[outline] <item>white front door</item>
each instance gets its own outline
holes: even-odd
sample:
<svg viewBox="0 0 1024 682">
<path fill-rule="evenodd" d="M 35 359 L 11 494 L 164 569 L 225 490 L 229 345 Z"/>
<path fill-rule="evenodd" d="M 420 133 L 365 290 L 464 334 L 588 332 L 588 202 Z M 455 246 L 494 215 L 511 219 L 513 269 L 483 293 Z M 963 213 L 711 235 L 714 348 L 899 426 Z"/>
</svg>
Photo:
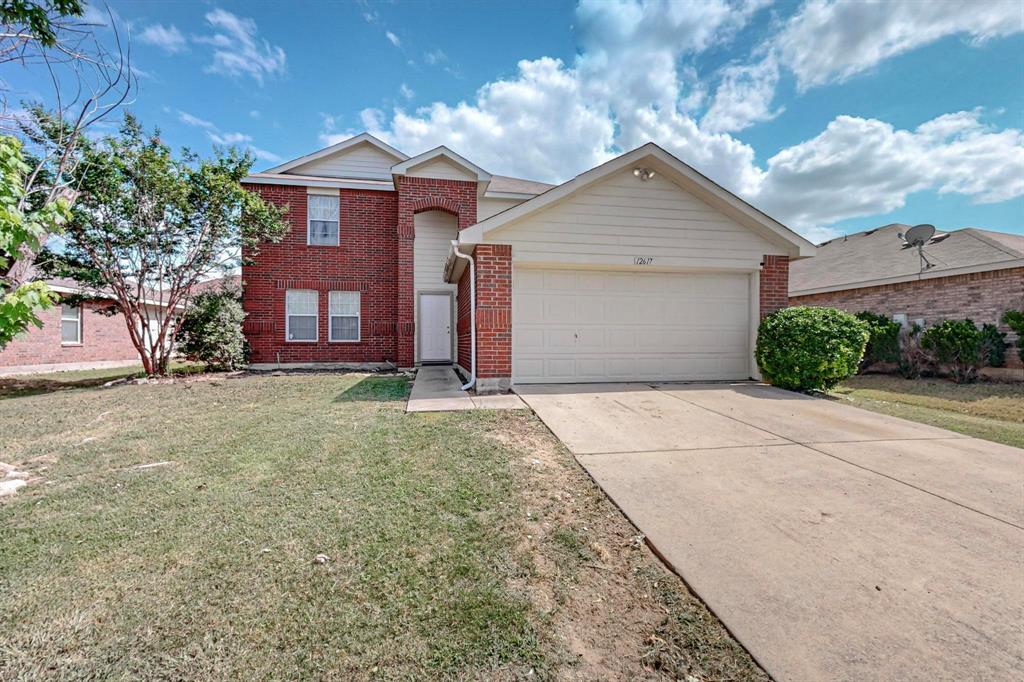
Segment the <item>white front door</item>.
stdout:
<svg viewBox="0 0 1024 682">
<path fill-rule="evenodd" d="M 420 294 L 419 324 L 420 336 L 420 362 L 450 362 L 452 358 L 451 349 L 451 296 L 447 294 Z"/>
</svg>

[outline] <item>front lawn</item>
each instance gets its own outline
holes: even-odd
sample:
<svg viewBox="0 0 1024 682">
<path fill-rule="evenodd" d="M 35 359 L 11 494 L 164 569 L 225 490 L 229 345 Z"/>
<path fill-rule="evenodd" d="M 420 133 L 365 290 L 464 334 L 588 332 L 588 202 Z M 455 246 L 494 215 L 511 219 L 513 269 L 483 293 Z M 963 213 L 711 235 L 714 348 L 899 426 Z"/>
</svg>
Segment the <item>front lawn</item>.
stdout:
<svg viewBox="0 0 1024 682">
<path fill-rule="evenodd" d="M 523 412 L 403 413 L 408 384 L 403 377 L 327 374 L 191 379 L 180 383 L 63 390 L 41 395 L 12 394 L 0 403 L 0 459 L 32 474 L 32 482 L 0 506 L 0 678 L 126 679 L 420 679 L 425 678 L 486 679 L 767 679 L 712 615 L 659 563 L 629 524 L 532 413 Z"/>
<path fill-rule="evenodd" d="M 949 380 L 936 378 L 907 380 L 897 376 L 868 374 L 852 377 L 834 390 L 833 395 L 862 408 L 937 426 L 975 437 L 1024 448 L 1024 386 L 1018 383 L 994 383 L 984 382 L 958 385 Z"/>
</svg>

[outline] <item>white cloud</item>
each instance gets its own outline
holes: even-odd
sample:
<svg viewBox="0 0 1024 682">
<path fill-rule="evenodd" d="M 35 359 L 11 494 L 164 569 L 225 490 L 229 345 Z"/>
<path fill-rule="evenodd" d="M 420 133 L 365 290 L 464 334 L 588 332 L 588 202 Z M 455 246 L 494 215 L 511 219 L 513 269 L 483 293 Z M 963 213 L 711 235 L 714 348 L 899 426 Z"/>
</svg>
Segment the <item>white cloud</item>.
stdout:
<svg viewBox="0 0 1024 682">
<path fill-rule="evenodd" d="M 772 102 L 779 77 L 777 61 L 771 56 L 754 65 L 731 65 L 722 70 L 721 79 L 711 104 L 701 120 L 701 127 L 710 132 L 738 132 L 758 122 L 770 120 L 782 113 L 783 107 L 772 108 Z"/>
<path fill-rule="evenodd" d="M 259 37 L 256 22 L 249 18 L 240 17 L 218 7 L 205 15 L 206 20 L 217 32 L 212 35 L 195 37 L 197 43 L 209 45 L 214 48 L 212 63 L 206 67 L 205 71 L 234 77 L 245 76 L 253 78 L 261 86 L 267 77 L 285 73 L 286 55 L 282 48 L 272 45 L 265 39 Z"/>
<path fill-rule="evenodd" d="M 592 107 L 586 102 L 579 79 L 557 59 L 543 58 L 533 61 L 520 61 L 516 78 L 488 83 L 479 90 L 474 104 L 462 102 L 454 106 L 439 102 L 411 113 L 396 108 L 389 122 L 381 111 L 371 109 L 363 112 L 363 123 L 370 131 L 412 154 L 443 144 L 470 156 L 484 168 L 550 180 L 564 178 L 610 158 L 614 126 L 603 107 Z"/>
<path fill-rule="evenodd" d="M 178 113 L 178 117 L 181 122 L 191 126 L 203 128 L 209 130 L 213 130 L 217 128 L 212 122 L 205 120 L 183 111 L 179 110 Z"/>
<path fill-rule="evenodd" d="M 278 155 L 251 145 L 252 137 L 247 134 L 239 132 L 222 132 L 217 125 L 212 122 L 178 109 L 178 120 L 184 124 L 202 129 L 206 134 L 210 141 L 217 145 L 232 146 L 242 146 L 260 160 L 277 163 L 283 160 Z"/>
<path fill-rule="evenodd" d="M 249 116 L 252 118 L 257 119 L 261 118 L 262 114 L 259 110 L 254 109 L 249 111 Z"/>
<path fill-rule="evenodd" d="M 1024 30 L 1020 0 L 987 0 L 983 2 L 956 0 L 889 0 L 882 2 L 835 0 L 808 0 L 788 22 L 773 42 L 783 64 L 795 73 L 800 90 L 835 81 L 841 81 L 873 67 L 885 59 L 952 35 L 965 35 L 977 43 Z"/>
<path fill-rule="evenodd" d="M 406 99 L 410 100 L 414 98 L 415 94 L 414 90 L 405 83 L 401 83 L 399 90 L 401 95 Z"/>
<path fill-rule="evenodd" d="M 511 76 L 484 84 L 471 99 L 453 105 L 439 101 L 417 109 L 363 110 L 362 123 L 367 130 L 412 155 L 444 143 L 490 171 L 550 181 L 563 181 L 623 151 L 654 141 L 709 177 L 812 238 L 823 239 L 833 234 L 829 225 L 847 218 L 880 214 L 902 206 L 911 193 L 924 190 L 959 193 L 979 202 L 999 201 L 1024 194 L 1024 138 L 1019 130 L 994 130 L 980 122 L 981 111 L 955 113 L 929 121 L 912 130 L 899 130 L 882 121 L 844 116 L 836 117 L 820 135 L 779 152 L 760 166 L 752 147 L 729 134 L 780 113 L 771 102 L 780 67 L 770 49 L 759 52 L 757 64 L 727 66 L 721 73 L 720 85 L 699 125 L 697 117 L 707 91 L 691 63 L 694 56 L 730 40 L 761 4 L 719 0 L 705 3 L 582 2 L 577 13 L 583 51 L 571 65 L 549 57 L 521 61 Z M 328 145 L 357 131 L 340 131 L 327 118 L 320 138 Z"/>
<path fill-rule="evenodd" d="M 388 40 L 393 46 L 398 47 L 401 45 L 401 41 L 397 35 L 389 30 L 385 32 L 385 35 Z"/>
<path fill-rule="evenodd" d="M 447 55 L 439 48 L 432 50 L 424 53 L 423 58 L 425 63 L 432 66 L 445 63 L 448 59 Z"/>
<path fill-rule="evenodd" d="M 174 54 L 185 50 L 187 46 L 185 37 L 176 26 L 172 25 L 166 26 L 159 24 L 155 24 L 145 28 L 139 35 L 139 39 L 144 43 L 156 46 L 169 54 Z"/>
<path fill-rule="evenodd" d="M 770 214 L 778 215 L 800 230 L 849 218 L 885 213 L 902 207 L 910 193 L 929 189 L 944 193 L 957 193 L 971 197 L 975 203 L 994 203 L 1024 194 L 1024 135 L 1019 129 L 995 130 L 980 122 L 980 110 L 943 115 L 911 130 L 901 130 L 879 120 L 844 116 L 837 117 L 816 137 L 783 150 L 768 160 L 763 180 L 751 197 Z"/>
</svg>

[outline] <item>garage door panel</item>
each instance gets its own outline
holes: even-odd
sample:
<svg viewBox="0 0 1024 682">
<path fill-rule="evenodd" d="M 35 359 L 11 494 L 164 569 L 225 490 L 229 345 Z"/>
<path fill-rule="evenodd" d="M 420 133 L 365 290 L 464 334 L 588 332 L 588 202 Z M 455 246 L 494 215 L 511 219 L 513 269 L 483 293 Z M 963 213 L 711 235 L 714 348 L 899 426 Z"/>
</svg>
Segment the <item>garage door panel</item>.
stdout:
<svg viewBox="0 0 1024 682">
<path fill-rule="evenodd" d="M 513 311 L 513 379 L 519 383 L 654 380 L 745 379 L 749 374 L 749 334 L 750 298 L 749 276 L 744 273 L 651 273 L 517 268 L 514 274 Z"/>
</svg>

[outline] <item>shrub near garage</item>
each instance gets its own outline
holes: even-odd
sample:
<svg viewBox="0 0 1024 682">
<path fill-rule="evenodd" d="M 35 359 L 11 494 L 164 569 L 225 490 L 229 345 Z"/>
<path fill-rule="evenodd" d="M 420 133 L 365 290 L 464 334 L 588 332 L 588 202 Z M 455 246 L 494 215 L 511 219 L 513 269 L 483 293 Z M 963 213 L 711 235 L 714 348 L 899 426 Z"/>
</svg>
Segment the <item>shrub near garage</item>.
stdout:
<svg viewBox="0 0 1024 682">
<path fill-rule="evenodd" d="M 856 373 L 869 337 L 868 325 L 850 314 L 833 308 L 795 307 L 778 311 L 764 319 L 759 327 L 755 355 L 762 374 L 767 381 L 778 387 L 798 391 L 827 390 Z"/>
<path fill-rule="evenodd" d="M 947 366 L 955 383 L 967 383 L 975 381 L 984 362 L 983 351 L 983 334 L 970 319 L 962 320 L 945 320 L 924 331 L 921 336 L 921 347 L 930 354 L 937 364 Z"/>
<path fill-rule="evenodd" d="M 861 311 L 854 316 L 868 325 L 869 337 L 860 366 L 861 373 L 877 363 L 885 362 L 894 363 L 899 361 L 900 353 L 900 338 L 901 325 L 885 316 L 868 311 Z"/>
<path fill-rule="evenodd" d="M 1024 310 L 1006 310 L 1002 318 L 1002 322 L 1008 326 L 1016 333 L 1017 337 L 1016 344 L 1019 357 L 1024 361 Z"/>
</svg>

